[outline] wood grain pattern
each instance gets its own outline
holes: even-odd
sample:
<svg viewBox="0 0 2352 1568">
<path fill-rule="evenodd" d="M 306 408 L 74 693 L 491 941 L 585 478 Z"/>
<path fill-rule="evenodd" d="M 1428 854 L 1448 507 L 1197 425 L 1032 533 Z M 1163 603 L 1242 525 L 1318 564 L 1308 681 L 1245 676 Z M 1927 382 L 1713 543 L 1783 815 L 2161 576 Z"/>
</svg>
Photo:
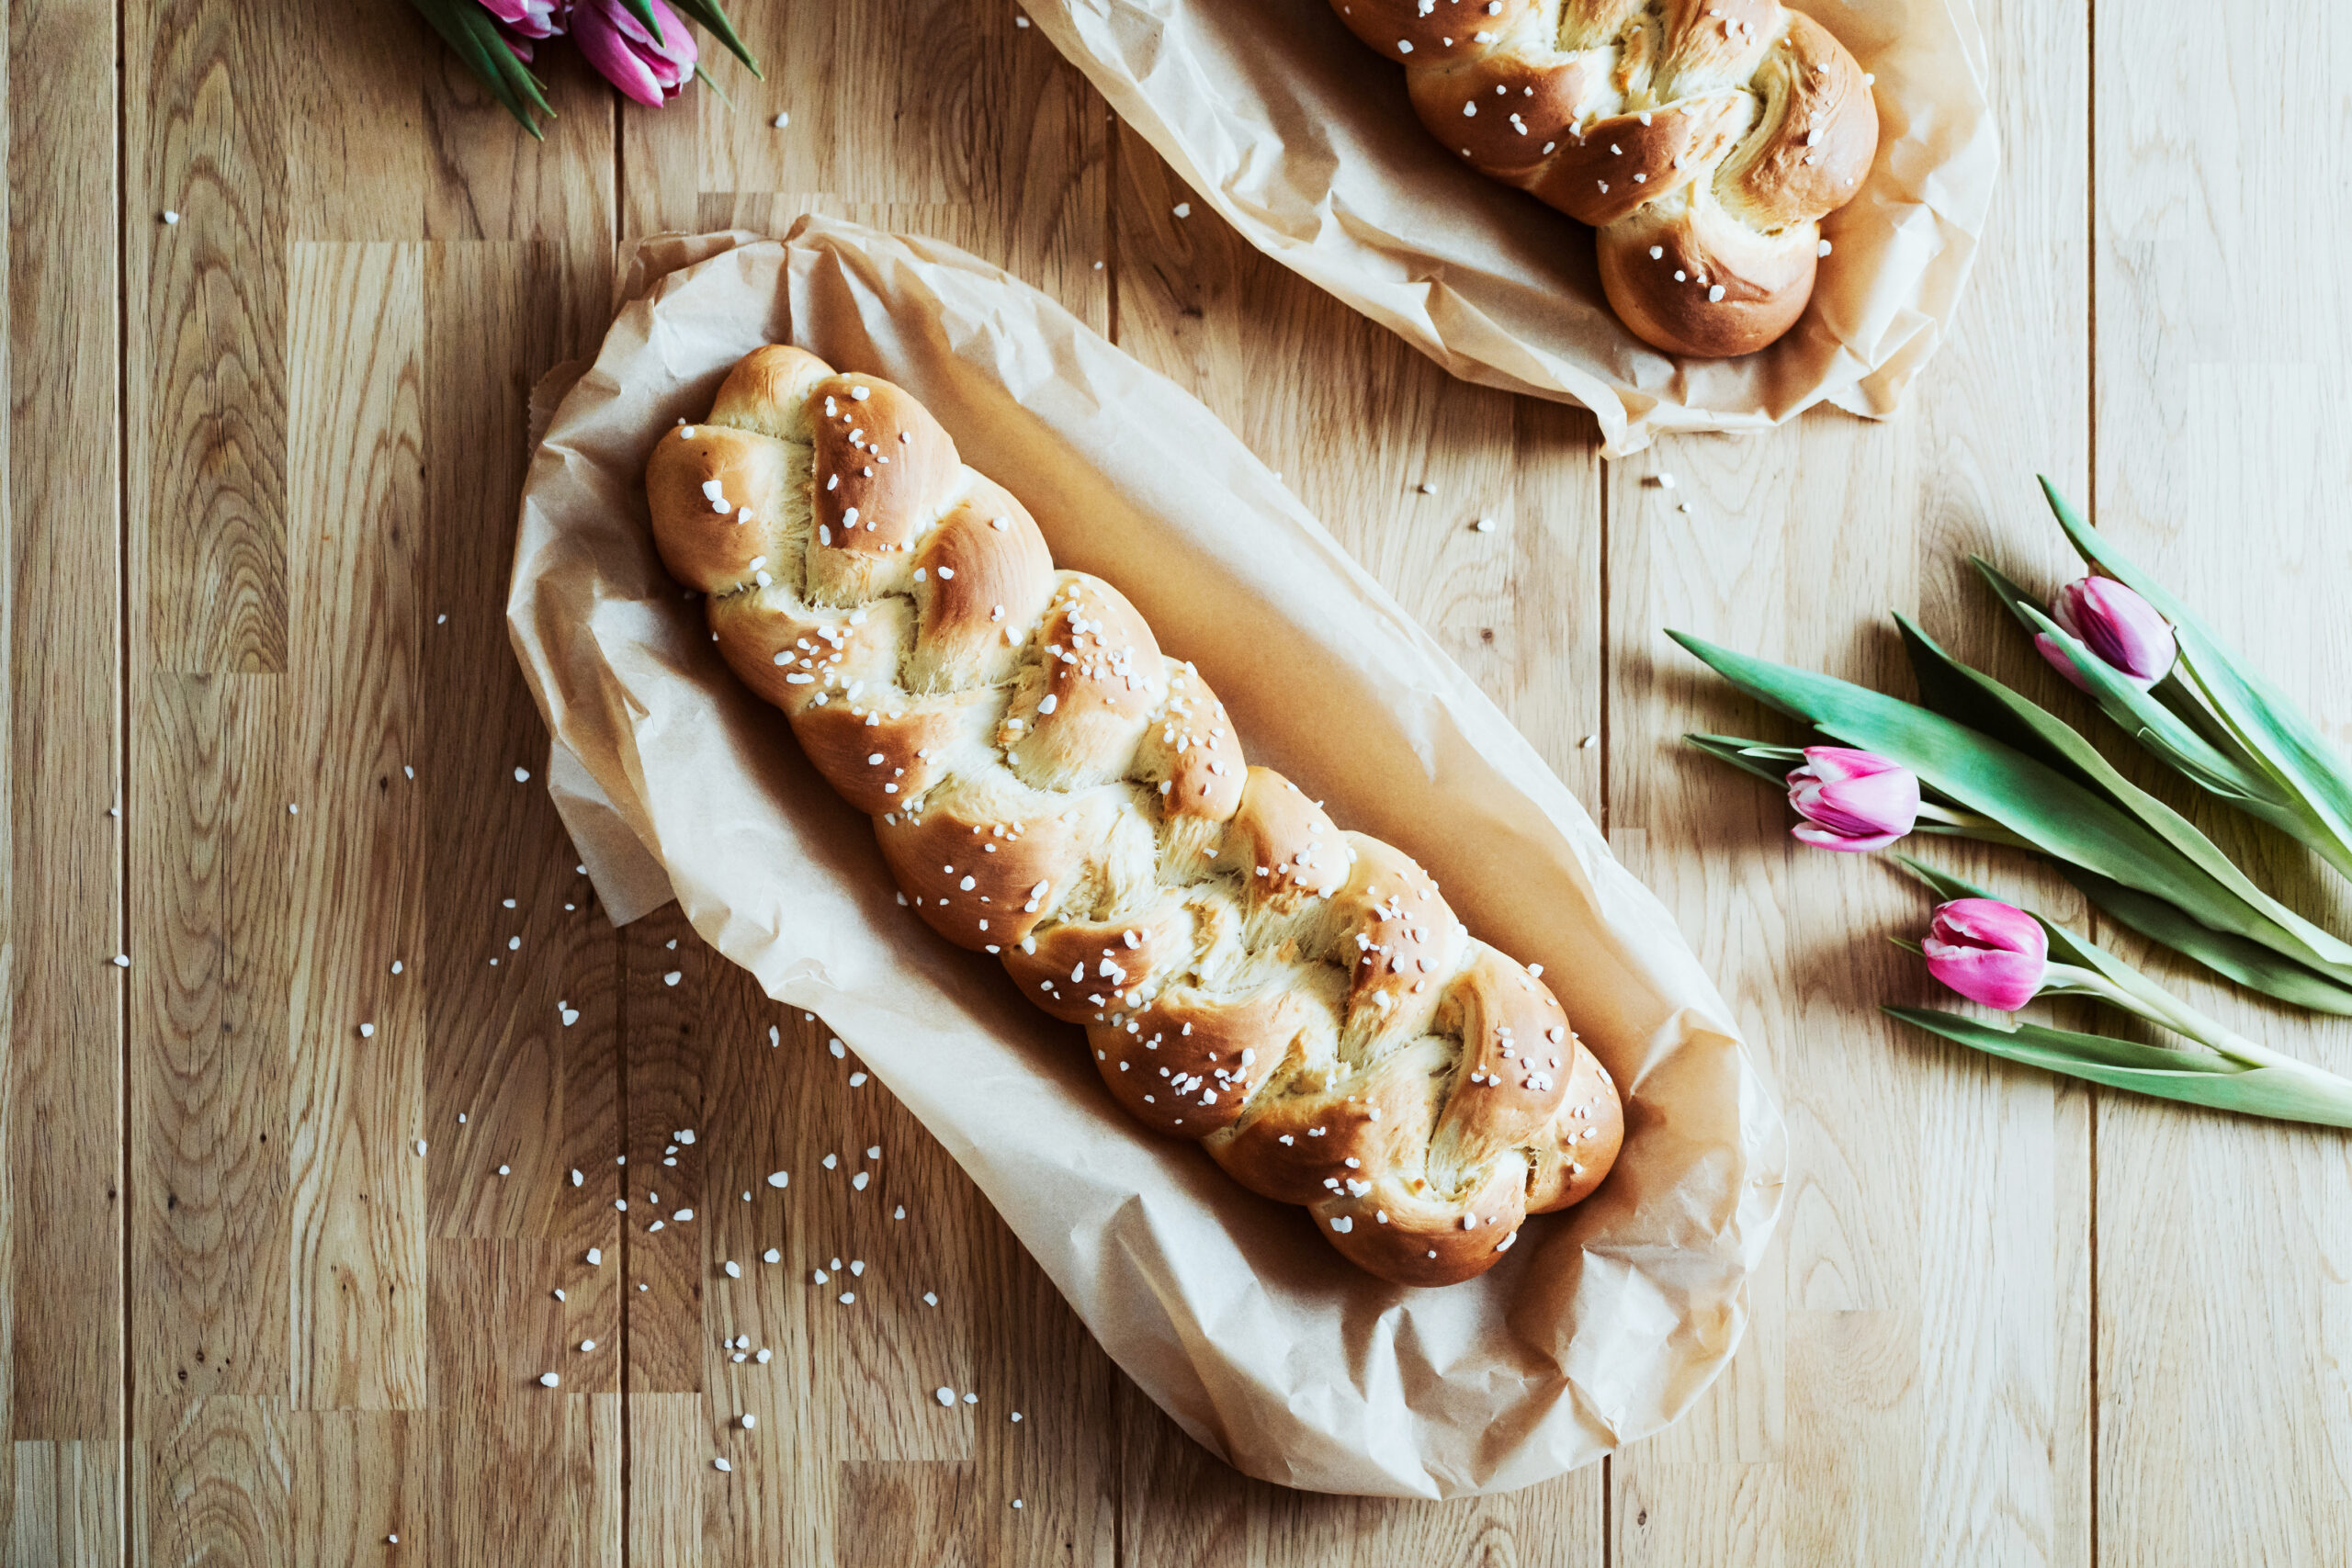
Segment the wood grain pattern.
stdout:
<svg viewBox="0 0 2352 1568">
<path fill-rule="evenodd" d="M 108 962 L 123 950 L 121 827 L 120 684 L 119 250 L 114 161 L 89 152 L 114 139 L 112 8 L 93 3 L 11 6 L 6 14 L 7 171 L 6 473 L 0 498 L 0 1420 L 13 1444 L 8 1502 L 0 1515 L 0 1554 L 18 1563 L 111 1562 L 122 1550 L 122 1006 L 132 977 Z"/>
<path fill-rule="evenodd" d="M 289 356 L 300 414 L 290 432 L 293 618 L 288 674 L 292 717 L 287 784 L 293 867 L 288 918 L 303 937 L 294 969 L 288 1021 L 295 1408 L 413 1409 L 424 1404 L 426 1215 L 424 1105 L 424 1009 L 412 974 L 391 975 L 390 964 L 418 948 L 420 807 L 401 770 L 418 745 L 413 605 L 421 514 L 422 256 L 418 246 L 304 244 L 292 251 Z"/>
<path fill-rule="evenodd" d="M 122 130 L 127 181 L 122 233 L 130 364 L 125 370 L 128 479 L 143 658 L 136 667 L 190 672 L 285 670 L 288 658 L 288 207 L 284 197 L 289 130 L 282 83 L 294 66 L 273 18 L 235 0 L 193 0 L 166 6 L 124 6 Z"/>
<path fill-rule="evenodd" d="M 9 197 L 0 773 L 0 1563 L 534 1563 L 1643 1564 L 2332 1562 L 2351 1535 L 2346 1141 L 2096 1095 L 1895 1033 L 1869 1004 L 1927 994 L 1915 964 L 1874 938 L 1917 925 L 1924 904 L 1883 869 L 1794 851 L 1779 801 L 1684 754 L 1685 728 L 1776 729 L 1665 643 L 1666 626 L 1905 689 L 1883 607 L 1913 604 L 1963 653 L 2065 712 L 2075 700 L 1996 618 L 1962 558 L 1979 548 L 2044 586 L 2073 571 L 2029 484 L 2051 471 L 2352 744 L 2352 634 L 2331 611 L 2352 564 L 2331 497 L 2352 321 L 2320 277 L 2280 311 L 2245 303 L 2329 240 L 2352 144 L 2324 111 L 2352 22 L 2260 0 L 2222 31 L 2180 1 L 2091 10 L 1982 0 L 2005 181 L 1959 326 L 1893 424 L 1819 415 L 1758 441 L 1682 440 L 1604 466 L 1587 415 L 1459 384 L 1248 247 L 1205 211 L 1011 5 L 738 0 L 766 81 L 705 50 L 737 106 L 624 107 L 569 50 L 549 51 L 549 140 L 523 139 L 405 6 L 17 0 L 6 9 Z M 1684 1423 L 1600 1466 L 1510 1497 L 1437 1505 L 1312 1497 L 1240 1479 L 1184 1438 L 1115 1370 L 950 1158 L 808 1016 L 775 1006 L 669 909 L 613 931 L 545 794 L 546 739 L 508 650 L 502 613 L 531 385 L 602 334 L 622 242 L 663 228 L 781 228 L 811 209 L 939 236 L 1023 276 L 1218 412 L 1508 711 L 1670 907 L 1755 1040 L 1791 1122 L 1789 1201 L 1739 1356 Z M 2185 798 L 2197 820 L 2303 908 L 2352 929 L 2352 903 L 2301 854 Z M 2201 1005 L 2351 1072 L 2352 1024 L 2320 1027 L 2185 980 Z M 1939 856 L 2087 925 L 2075 895 L 1997 855 Z"/>
</svg>

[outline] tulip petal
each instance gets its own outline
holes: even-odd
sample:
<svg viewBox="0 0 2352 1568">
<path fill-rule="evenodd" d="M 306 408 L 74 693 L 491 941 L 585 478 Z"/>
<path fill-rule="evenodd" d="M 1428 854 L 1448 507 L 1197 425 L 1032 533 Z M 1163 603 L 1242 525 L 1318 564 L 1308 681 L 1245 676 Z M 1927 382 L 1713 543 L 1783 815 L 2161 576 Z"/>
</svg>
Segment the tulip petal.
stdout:
<svg viewBox="0 0 2352 1568">
<path fill-rule="evenodd" d="M 2054 638 L 2044 633 L 2035 633 L 2033 639 L 2034 647 L 2043 659 L 2075 688 L 2087 694 L 2091 692 L 2090 684 L 2079 672 L 2066 651 Z"/>
<path fill-rule="evenodd" d="M 2045 965 L 2018 953 L 1924 943 L 1930 975 L 1958 994 L 2003 1011 L 2014 1011 L 2026 1005 L 2039 990 Z"/>
<path fill-rule="evenodd" d="M 1792 837 L 1813 847 L 1836 852 L 1860 852 L 1876 851 L 1896 842 L 1906 835 L 1902 832 L 1888 832 L 1862 835 L 1849 835 L 1810 823 L 1791 828 Z"/>
</svg>

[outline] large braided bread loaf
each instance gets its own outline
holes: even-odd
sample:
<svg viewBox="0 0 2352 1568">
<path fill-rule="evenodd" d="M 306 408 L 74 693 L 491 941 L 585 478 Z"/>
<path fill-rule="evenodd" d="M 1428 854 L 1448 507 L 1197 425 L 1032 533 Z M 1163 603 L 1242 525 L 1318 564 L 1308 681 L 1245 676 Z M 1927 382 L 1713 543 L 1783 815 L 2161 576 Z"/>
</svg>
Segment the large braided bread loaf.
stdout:
<svg viewBox="0 0 2352 1568">
<path fill-rule="evenodd" d="M 1636 335 L 1669 353 L 1717 357 L 1748 353 L 1778 339 L 1796 320 L 1812 292 L 1822 242 L 1817 220 L 1853 198 L 1875 155 L 1878 124 L 1868 79 L 1847 50 L 1815 21 L 1772 0 L 1330 0 L 1353 33 L 1407 68 L 1410 98 L 1423 124 L 1479 172 L 1519 187 L 1596 230 L 1601 282 L 1613 310 Z"/>
<path fill-rule="evenodd" d="M 1359 1266 L 1396 1282 L 1440 1285 L 1478 1275 L 1511 1245 L 1524 1215 L 1573 1204 L 1600 1183 L 1619 1150 L 1623 1114 L 1613 1085 L 1535 974 L 1469 935 L 1419 865 L 1385 842 L 1340 830 L 1295 784 L 1246 762 L 1223 706 L 1192 666 L 1163 656 L 1138 613 L 1108 583 L 1055 567 L 1035 525 L 1016 499 L 962 463 L 948 434 L 910 394 L 872 377 L 837 374 L 805 351 L 772 345 L 738 363 L 704 423 L 677 425 L 659 441 L 646 476 L 656 544 L 672 574 L 703 593 L 718 649 L 749 687 L 784 711 L 808 756 L 842 795 L 869 815 L 906 904 L 950 942 L 997 955 L 1033 1003 L 1085 1029 L 1104 1083 L 1130 1114 L 1162 1134 L 1195 1140 L 1248 1188 L 1311 1209 L 1327 1238 Z"/>
</svg>

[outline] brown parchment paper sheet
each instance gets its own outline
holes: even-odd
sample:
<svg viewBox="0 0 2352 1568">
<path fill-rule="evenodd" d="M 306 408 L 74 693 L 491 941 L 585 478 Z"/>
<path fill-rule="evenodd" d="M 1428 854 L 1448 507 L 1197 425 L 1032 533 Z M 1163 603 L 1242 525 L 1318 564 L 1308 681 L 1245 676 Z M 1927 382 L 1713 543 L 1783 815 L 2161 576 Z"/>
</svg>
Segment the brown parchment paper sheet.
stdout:
<svg viewBox="0 0 2352 1568">
<path fill-rule="evenodd" d="M 1587 813 L 1487 698 L 1208 411 L 1024 285 L 943 243 L 806 217 L 783 243 L 739 233 L 648 242 L 604 348 L 557 406 L 529 468 L 509 604 L 511 636 L 554 735 L 553 789 L 609 908 L 627 919 L 673 893 L 699 932 L 783 1003 L 819 1013 L 965 1166 L 1118 1364 L 1193 1436 L 1251 1475 L 1320 1491 L 1438 1496 L 1514 1488 L 1553 1476 L 1673 1420 L 1724 1365 L 1745 1325 L 1747 1282 L 1778 1212 L 1784 1157 L 1782 1123 L 1722 1002 L 1661 905 L 1614 862 Z M 1342 1262 L 1298 1210 L 1250 1196 L 1194 1148 L 1142 1133 L 1102 1093 L 1079 1032 L 1030 1008 L 991 959 L 950 948 L 899 908 L 868 826 L 807 766 L 781 716 L 738 685 L 713 650 L 700 612 L 661 570 L 647 531 L 642 467 L 661 429 L 705 414 L 719 379 L 743 352 L 784 340 L 908 387 L 943 421 L 967 460 L 1025 500 L 1060 563 L 1100 574 L 1130 594 L 1170 652 L 1193 660 L 1229 706 L 1249 752 L 1323 795 L 1339 822 L 1391 839 L 1428 865 L 1475 932 L 1545 968 L 1577 1026 L 1627 1090 L 1628 1141 L 1611 1179 L 1570 1214 L 1532 1219 L 1510 1257 L 1479 1280 L 1436 1292 L 1390 1287 Z"/>
<path fill-rule="evenodd" d="M 1638 341 L 1615 320 L 1600 292 L 1589 229 L 1462 165 L 1412 114 L 1402 72 L 1348 34 L 1326 0 L 1021 0 L 1034 22 L 1199 195 L 1258 248 L 1398 334 L 1464 379 L 1585 406 L 1598 416 L 1609 457 L 1641 450 L 1661 431 L 1765 429 L 1824 400 L 1865 417 L 1887 417 L 1947 332 L 1987 218 L 1999 161 L 1983 40 L 1967 0 L 1797 0 L 1873 73 L 1882 139 L 1871 172 L 1855 200 L 1823 221 L 1832 245 L 1808 308 L 1788 335 L 1757 355 L 1724 361 L 1671 358 Z"/>
</svg>

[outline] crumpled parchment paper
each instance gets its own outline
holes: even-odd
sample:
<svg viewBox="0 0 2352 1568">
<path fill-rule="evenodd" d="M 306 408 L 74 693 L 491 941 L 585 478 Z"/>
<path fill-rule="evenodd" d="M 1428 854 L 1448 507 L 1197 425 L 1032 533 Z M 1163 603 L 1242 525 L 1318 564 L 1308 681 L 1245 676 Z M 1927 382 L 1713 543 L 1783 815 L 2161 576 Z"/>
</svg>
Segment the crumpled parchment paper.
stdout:
<svg viewBox="0 0 2352 1568">
<path fill-rule="evenodd" d="M 513 641 L 555 738 L 552 788 L 608 908 L 626 919 L 674 895 L 699 932 L 784 1004 L 819 1013 L 965 1166 L 1118 1364 L 1191 1435 L 1252 1475 L 1319 1491 L 1437 1496 L 1515 1488 L 1553 1476 L 1672 1421 L 1729 1359 L 1746 1319 L 1746 1283 L 1777 1214 L 1784 1163 L 1783 1127 L 1724 1005 L 1661 905 L 1613 860 L 1587 813 L 1496 708 L 1208 410 L 1025 286 L 941 243 L 804 217 L 782 243 L 741 233 L 651 241 L 638 253 L 623 309 L 593 365 L 576 374 L 533 453 L 507 609 Z M 1030 1008 L 992 961 L 949 947 L 899 907 L 868 825 L 807 766 L 781 716 L 740 687 L 712 649 L 700 610 L 661 570 L 648 533 L 642 467 L 662 429 L 702 415 L 737 357 L 773 340 L 898 381 L 928 403 L 970 461 L 1025 500 L 1060 563 L 1102 575 L 1131 595 L 1170 652 L 1194 660 L 1229 706 L 1248 751 L 1324 795 L 1338 821 L 1391 839 L 1430 868 L 1472 931 L 1545 969 L 1576 1025 L 1628 1093 L 1625 1152 L 1598 1195 L 1566 1214 L 1532 1219 L 1510 1258 L 1476 1281 L 1430 1292 L 1391 1287 L 1350 1267 L 1315 1235 L 1306 1212 L 1251 1196 L 1195 1148 L 1143 1133 L 1102 1092 L 1079 1032 Z"/>
<path fill-rule="evenodd" d="M 1022 0 L 1036 25 L 1193 189 L 1256 247 L 1397 333 L 1461 378 L 1588 407 L 1599 417 L 1607 457 L 1639 451 L 1662 431 L 1765 429 L 1824 400 L 1867 417 L 1887 417 L 1948 330 L 1989 211 L 1999 160 L 1984 43 L 1968 0 L 1796 0 L 1873 73 L 1882 138 L 1872 170 L 1856 199 L 1823 221 L 1832 245 L 1807 310 L 1785 338 L 1750 356 L 1723 361 L 1670 358 L 1620 325 L 1601 295 L 1590 231 L 1524 194 L 1470 171 L 1420 125 L 1407 99 L 1404 73 L 1348 34 L 1326 0 Z"/>
</svg>

